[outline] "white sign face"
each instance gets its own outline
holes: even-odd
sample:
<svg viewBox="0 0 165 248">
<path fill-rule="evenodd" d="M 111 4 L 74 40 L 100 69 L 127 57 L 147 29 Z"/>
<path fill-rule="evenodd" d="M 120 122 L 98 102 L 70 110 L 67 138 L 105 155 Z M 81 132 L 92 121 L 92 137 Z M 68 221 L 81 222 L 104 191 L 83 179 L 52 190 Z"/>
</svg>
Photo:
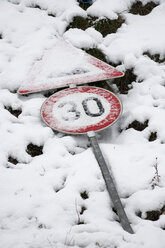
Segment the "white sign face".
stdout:
<svg viewBox="0 0 165 248">
<path fill-rule="evenodd" d="M 70 129 L 71 128 L 75 127 L 80 128 L 83 126 L 87 126 L 96 124 L 105 119 L 108 114 L 110 110 L 110 104 L 106 99 L 101 96 L 96 94 L 86 93 L 73 93 L 75 94 L 65 96 L 56 103 L 54 104 L 53 111 L 53 116 L 59 119 L 57 120 L 60 121 L 63 126 L 70 126 Z"/>
<path fill-rule="evenodd" d="M 120 102 L 116 96 L 112 93 L 106 90 L 100 88 L 94 87 L 79 87 L 72 89 L 67 89 L 54 94 L 50 98 L 46 100 L 42 107 L 41 112 L 43 120 L 53 129 L 63 132 L 68 133 L 86 133 L 89 131 L 98 131 L 105 128 L 113 123 L 118 117 L 121 112 L 121 106 Z"/>
</svg>

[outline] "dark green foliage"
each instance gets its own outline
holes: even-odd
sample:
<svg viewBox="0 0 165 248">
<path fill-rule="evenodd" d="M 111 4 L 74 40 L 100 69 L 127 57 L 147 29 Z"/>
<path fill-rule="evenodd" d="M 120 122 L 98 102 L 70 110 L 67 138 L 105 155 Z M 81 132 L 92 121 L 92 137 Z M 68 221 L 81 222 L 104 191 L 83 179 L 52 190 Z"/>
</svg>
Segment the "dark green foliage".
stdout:
<svg viewBox="0 0 165 248">
<path fill-rule="evenodd" d="M 148 128 L 148 122 L 150 121 L 147 120 L 143 123 L 140 122 L 136 120 L 134 121 L 130 124 L 129 124 L 128 128 L 132 128 L 138 131 L 143 131 L 147 126 Z"/>
<path fill-rule="evenodd" d="M 160 54 L 152 54 L 152 56 L 149 52 L 145 52 L 145 53 L 142 54 L 146 56 L 147 56 L 154 61 L 158 63 L 162 63 L 165 62 L 165 56 L 162 58 L 161 59 Z"/>
<path fill-rule="evenodd" d="M 82 9 L 87 10 L 87 8 L 91 6 L 91 5 L 92 4 L 88 3 L 83 4 L 85 3 L 79 3 L 79 5 Z"/>
<path fill-rule="evenodd" d="M 56 17 L 56 15 L 52 13 L 48 13 L 48 16 L 55 17 Z"/>
<path fill-rule="evenodd" d="M 150 13 L 153 9 L 154 8 L 159 5 L 157 4 L 156 4 L 153 2 L 152 1 L 147 3 L 146 5 L 143 5 L 141 1 L 138 1 L 132 5 L 130 10 L 129 12 L 136 15 L 137 14 L 142 15 L 146 15 Z"/>
<path fill-rule="evenodd" d="M 157 138 L 157 132 L 151 132 L 151 133 L 148 140 L 151 142 L 156 140 Z"/>
<path fill-rule="evenodd" d="M 146 217 L 144 219 L 146 220 L 155 221 L 159 220 L 160 216 L 165 214 L 165 206 L 163 206 L 162 209 L 158 210 L 147 211 L 146 213 Z M 142 212 L 139 211 L 137 214 L 138 217 L 142 218 Z M 161 228 L 163 229 L 164 230 L 165 230 L 165 226 Z"/>
<path fill-rule="evenodd" d="M 15 110 L 11 108 L 13 107 L 9 106 L 5 106 L 4 108 L 7 110 L 13 115 L 18 118 L 18 117 L 22 112 L 22 110 L 21 109 L 17 109 Z"/>
<path fill-rule="evenodd" d="M 147 211 L 146 213 L 146 217 L 145 220 L 157 221 L 163 213 L 164 215 L 165 213 L 165 206 L 163 206 L 162 209 L 158 210 Z M 143 213 L 139 212 L 137 214 L 138 217 L 142 218 L 142 214 Z"/>
<path fill-rule="evenodd" d="M 31 4 L 33 5 L 27 6 L 31 8 L 36 8 L 42 10 L 42 9 L 39 5 L 35 4 Z"/>
<path fill-rule="evenodd" d="M 94 22 L 95 18 L 91 19 L 93 18 L 84 18 L 80 16 L 75 16 L 72 21 L 69 25 L 66 30 L 69 30 L 71 28 L 77 28 L 83 30 L 85 30 L 93 25 L 93 20 Z"/>
<path fill-rule="evenodd" d="M 86 207 L 84 206 L 81 207 L 80 215 L 81 215 L 85 212 L 83 211 L 86 211 Z"/>
<path fill-rule="evenodd" d="M 86 30 L 87 28 L 92 27 L 96 29 L 99 32 L 105 37 L 106 35 L 111 33 L 115 33 L 120 26 L 124 23 L 124 21 L 120 16 L 116 19 L 115 20 L 111 20 L 107 18 L 104 18 L 98 21 L 96 17 L 92 17 L 84 18 L 80 16 L 75 16 L 72 21 L 66 29 L 67 30 L 69 30 L 71 28 L 77 28 L 82 30 Z"/>
<path fill-rule="evenodd" d="M 93 48 L 89 49 L 84 49 L 84 51 L 93 56 L 107 63 L 105 54 L 99 49 L 97 48 Z M 113 87 L 110 86 L 106 81 L 107 80 L 100 80 L 102 81 L 98 81 L 96 82 L 90 83 L 90 86 L 94 86 L 103 88 L 113 92 L 114 91 Z"/>
<path fill-rule="evenodd" d="M 85 222 L 81 220 L 77 222 L 77 225 L 81 225 L 85 224 Z"/>
<path fill-rule="evenodd" d="M 123 23 L 124 23 L 124 19 L 120 18 L 122 17 L 120 15 L 117 19 L 111 20 L 107 18 L 105 18 L 95 22 L 95 24 L 93 26 L 96 30 L 102 34 L 103 36 L 104 37 L 109 34 L 112 33 L 116 33 L 117 29 L 120 28 Z"/>
<path fill-rule="evenodd" d="M 112 84 L 111 83 L 107 83 L 108 80 L 103 80 L 105 81 L 98 81 L 94 83 L 93 82 L 94 86 L 103 88 L 110 91 L 115 93 L 115 90 Z"/>
<path fill-rule="evenodd" d="M 119 78 L 115 78 L 113 81 L 113 84 L 117 84 L 116 85 L 118 89 L 121 94 L 127 94 L 130 89 L 132 88 L 131 83 L 132 85 L 132 82 L 136 81 L 136 77 L 134 73 L 133 74 L 133 69 L 127 69 L 123 77 Z"/>
<path fill-rule="evenodd" d="M 18 160 L 14 158 L 11 156 L 8 157 L 8 162 L 9 162 L 15 165 L 18 164 Z"/>
<path fill-rule="evenodd" d="M 105 62 L 106 62 L 106 58 L 105 55 L 100 49 L 96 48 L 91 48 L 89 49 L 84 49 L 87 53 Z"/>
<path fill-rule="evenodd" d="M 43 146 L 38 146 L 31 143 L 27 146 L 26 152 L 33 157 L 38 156 L 44 153 L 43 152 L 42 149 L 43 151 Z"/>
<path fill-rule="evenodd" d="M 89 198 L 88 194 L 85 190 L 84 192 L 81 192 L 80 195 L 84 200 Z"/>
<path fill-rule="evenodd" d="M 38 227 L 40 229 L 46 229 L 46 225 L 42 224 L 39 224 Z"/>
<path fill-rule="evenodd" d="M 48 90 L 44 92 L 43 93 L 44 96 L 48 98 L 49 97 L 54 94 L 54 93 L 58 91 L 58 89 L 54 90 Z M 62 90 L 61 88 L 60 90 Z"/>
</svg>

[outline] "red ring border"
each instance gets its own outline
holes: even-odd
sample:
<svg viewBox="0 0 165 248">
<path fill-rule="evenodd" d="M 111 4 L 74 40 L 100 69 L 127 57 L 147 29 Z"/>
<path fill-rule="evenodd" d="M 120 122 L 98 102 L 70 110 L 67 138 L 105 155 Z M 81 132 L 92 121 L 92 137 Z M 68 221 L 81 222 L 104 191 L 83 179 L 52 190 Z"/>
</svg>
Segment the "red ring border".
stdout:
<svg viewBox="0 0 165 248">
<path fill-rule="evenodd" d="M 102 130 L 108 127 L 117 121 L 117 120 L 121 114 L 122 110 L 122 105 L 120 101 L 116 95 L 109 91 L 98 87 L 90 86 L 82 86 L 80 87 L 72 88 L 68 88 L 60 91 L 52 95 L 47 99 L 45 101 L 42 105 L 41 110 L 41 116 L 44 122 L 50 127 L 54 130 L 57 131 L 64 133 L 73 134 L 82 134 L 86 133 L 90 131 L 94 131 L 97 132 Z M 69 95 L 74 93 L 90 93 L 97 94 L 105 98 L 111 105 L 111 110 L 104 120 L 101 121 L 96 124 L 90 125 L 72 130 L 67 130 L 63 128 L 58 128 L 56 124 L 57 119 L 56 121 L 52 115 L 53 105 L 60 99 L 64 96 Z M 53 121 L 54 125 L 51 125 Z"/>
</svg>

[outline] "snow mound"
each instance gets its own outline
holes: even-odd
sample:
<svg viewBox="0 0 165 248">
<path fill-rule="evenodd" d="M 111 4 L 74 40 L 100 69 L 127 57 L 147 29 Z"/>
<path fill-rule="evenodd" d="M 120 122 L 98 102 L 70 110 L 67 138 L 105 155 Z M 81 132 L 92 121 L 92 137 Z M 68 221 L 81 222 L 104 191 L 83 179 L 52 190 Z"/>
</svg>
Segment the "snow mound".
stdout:
<svg viewBox="0 0 165 248">
<path fill-rule="evenodd" d="M 77 0 L 0 0 L 0 7 L 0 162 L 0 248 L 48 248 L 52 247 L 63 248 L 69 247 L 104 248 L 164 248 L 165 240 L 164 232 L 165 228 L 165 168 L 164 164 L 165 134 L 164 128 L 165 116 L 165 36 L 164 32 L 165 20 L 165 5 L 164 0 L 153 0 L 158 6 L 154 8 L 150 14 L 143 16 L 128 13 L 131 6 L 137 0 L 95 0 L 86 11 L 80 8 Z M 119 121 L 111 127 L 101 132 L 98 136 L 99 143 L 109 167 L 112 172 L 122 202 L 135 234 L 131 235 L 123 230 L 114 211 L 112 202 L 107 193 L 104 181 L 88 140 L 86 136 L 73 136 L 54 132 L 42 122 L 40 115 L 40 109 L 46 97 L 43 93 L 21 96 L 16 93 L 21 84 L 25 82 L 35 64 L 41 61 L 43 54 L 50 54 L 56 42 L 63 39 L 71 42 L 74 47 L 89 49 L 97 48 L 102 51 L 109 62 L 115 63 L 127 74 L 128 69 L 134 73 L 134 80 L 128 82 L 128 94 L 121 94 L 119 85 L 126 85 L 128 79 L 124 77 L 118 81 L 114 81 L 116 93 L 123 103 L 123 114 Z M 96 21 L 102 18 L 116 19 L 121 14 L 125 21 L 116 33 L 109 33 L 105 38 L 92 27 L 85 30 L 75 29 L 66 30 L 73 18 L 78 15 L 85 18 L 90 15 L 96 17 Z M 39 77 L 42 81 L 44 72 L 48 72 L 54 65 L 57 72 L 64 73 L 74 65 L 68 63 L 62 71 L 60 59 L 58 64 L 49 66 L 46 61 Z M 78 64 L 78 57 L 74 62 Z M 142 2 L 146 4 L 148 0 Z"/>
</svg>

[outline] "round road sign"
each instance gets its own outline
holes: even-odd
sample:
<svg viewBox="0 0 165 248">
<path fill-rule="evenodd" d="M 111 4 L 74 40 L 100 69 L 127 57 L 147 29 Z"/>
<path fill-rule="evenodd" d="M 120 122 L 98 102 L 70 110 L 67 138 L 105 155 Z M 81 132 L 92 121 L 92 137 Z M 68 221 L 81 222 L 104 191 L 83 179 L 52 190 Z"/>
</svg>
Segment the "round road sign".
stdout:
<svg viewBox="0 0 165 248">
<path fill-rule="evenodd" d="M 66 89 L 58 92 L 49 97 L 43 104 L 41 110 L 41 115 L 45 123 L 53 129 L 61 132 L 73 134 L 81 134 L 86 133 L 90 131 L 99 131 L 109 126 L 115 122 L 118 118 L 120 114 L 122 109 L 120 101 L 113 93 L 104 89 L 96 87 L 91 87 L 81 86 L 83 87 L 72 88 Z"/>
</svg>

